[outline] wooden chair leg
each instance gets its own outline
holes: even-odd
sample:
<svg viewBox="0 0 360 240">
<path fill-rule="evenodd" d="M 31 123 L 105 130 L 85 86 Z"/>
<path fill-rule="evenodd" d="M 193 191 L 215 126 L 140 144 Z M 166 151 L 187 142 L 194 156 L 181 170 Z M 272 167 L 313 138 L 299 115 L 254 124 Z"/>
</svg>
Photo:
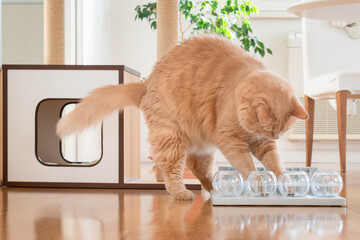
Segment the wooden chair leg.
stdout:
<svg viewBox="0 0 360 240">
<path fill-rule="evenodd" d="M 314 120 L 314 111 L 315 103 L 314 99 L 310 98 L 310 97 L 305 95 L 305 108 L 308 113 L 309 117 L 310 118 L 306 120 L 306 166 L 309 167 L 311 166 L 312 155 L 313 141 Z"/>
<path fill-rule="evenodd" d="M 348 91 L 344 90 L 336 93 L 337 114 L 338 129 L 339 143 L 340 164 L 341 171 L 344 172 L 346 171 L 346 126 L 347 106 L 347 97 L 349 93 Z"/>
</svg>

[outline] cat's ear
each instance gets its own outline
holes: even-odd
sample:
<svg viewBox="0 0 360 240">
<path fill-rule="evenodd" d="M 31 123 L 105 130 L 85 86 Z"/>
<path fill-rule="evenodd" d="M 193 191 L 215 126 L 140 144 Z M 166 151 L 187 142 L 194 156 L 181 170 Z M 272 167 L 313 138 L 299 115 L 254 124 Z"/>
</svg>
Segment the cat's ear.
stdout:
<svg viewBox="0 0 360 240">
<path fill-rule="evenodd" d="M 301 104 L 300 103 L 296 97 L 293 97 L 292 101 L 293 103 L 293 109 L 291 113 L 294 117 L 304 120 L 307 120 L 309 118 L 308 114 Z"/>
<path fill-rule="evenodd" d="M 257 115 L 260 123 L 265 126 L 269 124 L 270 123 L 272 118 L 271 115 L 270 109 L 268 107 L 261 105 L 256 108 Z"/>
</svg>

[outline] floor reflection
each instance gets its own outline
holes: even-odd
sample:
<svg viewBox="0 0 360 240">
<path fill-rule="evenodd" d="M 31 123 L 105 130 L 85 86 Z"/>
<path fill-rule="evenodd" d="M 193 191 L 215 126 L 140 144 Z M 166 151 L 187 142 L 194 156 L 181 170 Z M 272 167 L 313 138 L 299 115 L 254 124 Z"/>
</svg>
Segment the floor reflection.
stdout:
<svg viewBox="0 0 360 240">
<path fill-rule="evenodd" d="M 37 240 L 48 239 L 84 239 L 88 240 L 113 239 L 151 239 L 155 240 L 168 239 L 301 239 L 341 239 L 345 236 L 360 235 L 359 215 L 349 209 L 337 207 L 243 207 L 219 206 L 213 207 L 208 194 L 201 194 L 198 190 L 194 201 L 173 201 L 166 191 L 154 190 L 99 190 L 31 189 L 4 188 L 0 190 L 3 195 L 2 202 L 3 215 L 0 219 L 1 231 L 0 239 L 8 240 L 17 239 Z"/>
<path fill-rule="evenodd" d="M 117 193 L 94 193 L 93 191 L 79 190 L 75 193 L 61 189 L 57 190 L 21 190 L 9 188 L 3 191 L 7 211 L 4 225 L 6 230 L 2 232 L 3 239 L 34 239 L 38 240 L 59 239 L 100 240 L 115 237 L 120 237 L 120 232 L 118 228 L 119 216 L 119 197 Z M 113 232 L 114 228 L 118 231 Z"/>
<path fill-rule="evenodd" d="M 213 209 L 215 232 L 231 232 L 231 234 L 237 233 L 240 236 L 251 236 L 256 239 L 257 235 L 262 236 L 267 236 L 273 239 L 291 239 L 296 237 L 305 236 L 322 237 L 329 236 L 333 237 L 342 234 L 346 212 L 346 208 L 326 208 L 322 207 L 304 208 L 283 208 L 279 207 L 271 208 L 241 207 L 234 211 L 234 208 L 224 207 L 214 207 Z M 215 239 L 227 239 L 220 236 L 216 235 Z"/>
<path fill-rule="evenodd" d="M 149 239 L 249 239 L 281 239 L 315 238 L 328 237 L 335 239 L 338 235 L 340 239 L 344 229 L 344 223 L 346 216 L 346 208 L 332 207 L 223 207 L 219 206 L 213 207 L 209 199 L 198 194 L 193 202 L 174 201 L 170 198 L 166 196 L 160 196 L 152 199 L 153 203 L 148 209 L 142 212 L 151 213 L 146 221 L 146 216 L 139 216 L 140 222 L 139 228 L 130 235 L 125 235 L 130 238 L 141 232 L 148 232 Z"/>
</svg>

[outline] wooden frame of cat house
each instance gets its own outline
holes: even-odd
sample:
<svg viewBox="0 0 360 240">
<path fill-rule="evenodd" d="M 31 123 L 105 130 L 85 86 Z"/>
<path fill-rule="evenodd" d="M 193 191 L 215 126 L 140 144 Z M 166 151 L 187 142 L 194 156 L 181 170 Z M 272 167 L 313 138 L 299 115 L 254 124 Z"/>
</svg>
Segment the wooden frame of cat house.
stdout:
<svg viewBox="0 0 360 240">
<path fill-rule="evenodd" d="M 125 66 L 82 66 L 60 65 L 3 65 L 3 185 L 19 187 L 66 187 L 89 188 L 132 188 L 165 189 L 164 183 L 141 181 L 140 170 L 140 110 L 134 107 L 128 107 L 121 113 L 114 113 L 104 119 L 102 123 L 79 134 L 60 139 L 55 134 L 56 124 L 63 114 L 70 112 L 81 99 L 94 89 L 106 85 L 113 85 L 140 81 L 140 73 Z M 190 189 L 200 189 L 199 183 L 186 186 Z"/>
</svg>

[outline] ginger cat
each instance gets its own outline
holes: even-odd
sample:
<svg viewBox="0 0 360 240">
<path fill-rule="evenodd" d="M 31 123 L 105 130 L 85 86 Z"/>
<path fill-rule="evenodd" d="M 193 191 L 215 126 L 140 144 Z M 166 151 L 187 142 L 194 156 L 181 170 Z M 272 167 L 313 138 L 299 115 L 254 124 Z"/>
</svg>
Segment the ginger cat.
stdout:
<svg viewBox="0 0 360 240">
<path fill-rule="evenodd" d="M 220 150 L 227 159 L 244 177 L 255 168 L 250 152 L 261 161 L 264 166 L 279 176 L 284 169 L 277 150 L 276 140 L 286 131 L 296 118 L 307 119 L 308 115 L 297 99 L 290 84 L 280 76 L 267 70 L 262 63 L 228 40 L 212 36 L 201 36 L 187 40 L 175 47 L 156 64 L 150 76 L 145 82 L 103 87 L 95 90 L 82 100 L 75 110 L 58 122 L 57 133 L 61 137 L 80 130 L 99 122 L 107 115 L 128 105 L 138 106 L 143 112 L 149 129 L 148 139 L 151 145 L 151 151 L 157 165 L 164 172 L 166 189 L 175 199 L 190 200 L 194 198 L 193 192 L 187 190 L 183 182 L 182 175 L 185 164 L 200 181 L 203 187 L 208 191 L 212 189 L 212 168 L 216 147 Z"/>
</svg>

